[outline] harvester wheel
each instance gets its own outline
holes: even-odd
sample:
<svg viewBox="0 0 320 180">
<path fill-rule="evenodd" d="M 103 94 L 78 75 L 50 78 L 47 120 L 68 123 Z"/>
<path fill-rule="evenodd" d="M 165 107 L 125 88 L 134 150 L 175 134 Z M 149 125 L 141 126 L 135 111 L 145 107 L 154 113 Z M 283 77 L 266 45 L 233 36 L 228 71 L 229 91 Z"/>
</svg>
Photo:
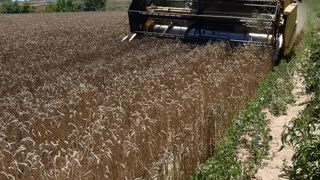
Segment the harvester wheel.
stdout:
<svg viewBox="0 0 320 180">
<path fill-rule="evenodd" d="M 278 52 L 274 53 L 273 58 L 273 65 L 275 66 L 279 65 L 281 61 L 284 57 L 284 48 L 281 48 Z"/>
</svg>

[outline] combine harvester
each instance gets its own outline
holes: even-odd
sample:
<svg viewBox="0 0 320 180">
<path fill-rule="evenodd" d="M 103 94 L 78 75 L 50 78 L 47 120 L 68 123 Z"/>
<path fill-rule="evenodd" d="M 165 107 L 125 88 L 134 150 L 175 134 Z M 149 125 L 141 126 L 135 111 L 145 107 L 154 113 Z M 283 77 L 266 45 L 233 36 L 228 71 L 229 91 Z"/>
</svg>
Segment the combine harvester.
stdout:
<svg viewBox="0 0 320 180">
<path fill-rule="evenodd" d="M 133 34 L 130 41 L 138 35 L 155 36 L 173 38 L 177 38 L 194 41 L 215 41 L 219 40 L 240 43 L 253 43 L 259 45 L 266 45 L 271 46 L 273 50 L 274 60 L 278 60 L 282 57 L 290 54 L 292 49 L 297 22 L 297 4 L 292 0 L 133 0 L 128 10 L 130 29 Z M 128 38 L 127 36 L 123 41 Z"/>
</svg>

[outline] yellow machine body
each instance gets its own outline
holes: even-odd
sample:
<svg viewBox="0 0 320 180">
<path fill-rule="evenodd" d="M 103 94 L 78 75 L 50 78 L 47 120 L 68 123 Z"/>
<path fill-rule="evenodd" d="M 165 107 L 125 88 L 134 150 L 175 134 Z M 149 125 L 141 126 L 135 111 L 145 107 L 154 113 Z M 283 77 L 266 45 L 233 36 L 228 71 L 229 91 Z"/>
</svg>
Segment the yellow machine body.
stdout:
<svg viewBox="0 0 320 180">
<path fill-rule="evenodd" d="M 284 56 L 287 56 L 291 54 L 295 39 L 296 28 L 297 24 L 298 8 L 298 7 L 297 3 L 292 3 L 292 1 L 290 0 L 286 0 L 285 2 L 285 6 L 283 16 L 285 29 L 284 34 Z"/>
</svg>

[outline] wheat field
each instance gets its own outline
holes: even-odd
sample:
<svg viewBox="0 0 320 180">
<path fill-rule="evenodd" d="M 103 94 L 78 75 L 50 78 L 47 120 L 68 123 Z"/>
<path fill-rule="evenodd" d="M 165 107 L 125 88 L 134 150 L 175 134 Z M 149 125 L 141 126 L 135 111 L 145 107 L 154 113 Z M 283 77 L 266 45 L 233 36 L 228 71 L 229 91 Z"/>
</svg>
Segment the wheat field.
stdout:
<svg viewBox="0 0 320 180">
<path fill-rule="evenodd" d="M 233 47 L 224 43 L 200 45 L 165 39 L 159 39 L 148 37 L 124 43 L 119 42 L 128 32 L 128 23 L 126 13 L 115 12 L 104 13 L 81 13 L 14 15 L 0 15 L 0 179 L 186 179 L 192 175 L 197 165 L 205 161 L 213 152 L 215 143 L 223 134 L 228 125 L 255 93 L 257 86 L 270 70 L 271 64 L 269 47 L 255 47 L 251 46 Z"/>
</svg>

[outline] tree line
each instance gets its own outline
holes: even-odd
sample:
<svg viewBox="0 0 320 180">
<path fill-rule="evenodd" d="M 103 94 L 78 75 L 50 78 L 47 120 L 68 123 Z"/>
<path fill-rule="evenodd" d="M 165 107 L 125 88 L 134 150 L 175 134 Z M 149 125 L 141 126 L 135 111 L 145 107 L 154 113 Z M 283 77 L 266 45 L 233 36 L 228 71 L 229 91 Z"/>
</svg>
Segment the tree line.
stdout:
<svg viewBox="0 0 320 180">
<path fill-rule="evenodd" d="M 88 11 L 103 11 L 105 10 L 106 2 L 107 0 L 64 0 L 58 0 L 56 3 L 52 3 L 47 5 L 45 9 L 45 12 L 69 12 Z"/>
<path fill-rule="evenodd" d="M 21 3 L 21 4 L 16 1 L 15 2 L 8 0 L 0 0 L 1 5 L 0 6 L 0 13 L 4 13 L 8 14 L 15 13 L 29 13 L 34 12 L 34 10 L 29 2 L 27 2 Z"/>
<path fill-rule="evenodd" d="M 106 2 L 108 0 L 57 0 L 57 2 L 47 4 L 44 10 L 44 12 L 70 12 L 89 11 L 103 11 L 105 10 Z M 15 13 L 30 13 L 35 12 L 35 8 L 33 8 L 30 2 L 22 2 L 7 0 L 0 0 L 1 5 L 0 6 L 0 13 L 4 13 L 8 14 Z"/>
</svg>

